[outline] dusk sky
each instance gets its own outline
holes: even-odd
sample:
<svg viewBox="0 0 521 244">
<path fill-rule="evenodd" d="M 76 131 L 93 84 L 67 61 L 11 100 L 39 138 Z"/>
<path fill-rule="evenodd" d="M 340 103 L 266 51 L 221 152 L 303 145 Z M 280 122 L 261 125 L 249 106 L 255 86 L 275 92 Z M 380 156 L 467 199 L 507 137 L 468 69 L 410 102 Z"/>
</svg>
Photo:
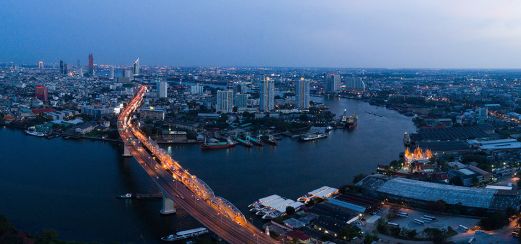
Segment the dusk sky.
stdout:
<svg viewBox="0 0 521 244">
<path fill-rule="evenodd" d="M 392 0 L 264 0 L 256 1 L 234 0 L 150 0 L 0 0 L 0 62 L 35 63 L 38 59 L 52 64 L 61 59 L 74 65 L 78 59 L 84 65 L 89 52 L 93 52 L 97 64 L 129 64 L 138 56 L 145 65 L 161 64 L 185 66 L 270 66 L 419 68 L 521 68 L 521 1 L 511 0 Z"/>
</svg>

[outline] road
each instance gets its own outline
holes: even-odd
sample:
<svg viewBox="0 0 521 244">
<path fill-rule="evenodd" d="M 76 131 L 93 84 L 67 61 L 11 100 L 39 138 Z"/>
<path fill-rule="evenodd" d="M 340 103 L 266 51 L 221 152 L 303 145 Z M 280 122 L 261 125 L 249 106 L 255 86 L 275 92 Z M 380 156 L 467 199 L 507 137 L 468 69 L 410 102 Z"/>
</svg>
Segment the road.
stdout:
<svg viewBox="0 0 521 244">
<path fill-rule="evenodd" d="M 118 118 L 118 127 L 121 138 L 132 155 L 140 164 L 159 187 L 168 197 L 174 200 L 176 206 L 181 208 L 217 235 L 223 239 L 230 243 L 276 243 L 276 241 L 258 229 L 246 220 L 242 214 L 234 207 L 222 198 L 214 196 L 212 191 L 201 180 L 190 174 L 161 149 L 132 123 L 132 115 L 140 105 L 147 90 L 147 86 L 141 86 L 135 96 L 127 105 L 120 114 Z"/>
</svg>

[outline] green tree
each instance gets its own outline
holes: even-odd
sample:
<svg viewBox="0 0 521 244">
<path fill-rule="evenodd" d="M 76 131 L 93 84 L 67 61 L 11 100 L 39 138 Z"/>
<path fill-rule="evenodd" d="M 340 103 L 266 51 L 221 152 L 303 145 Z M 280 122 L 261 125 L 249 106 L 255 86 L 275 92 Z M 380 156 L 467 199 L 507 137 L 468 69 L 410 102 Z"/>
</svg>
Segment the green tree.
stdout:
<svg viewBox="0 0 521 244">
<path fill-rule="evenodd" d="M 295 215 L 295 208 L 291 206 L 287 206 L 286 209 L 286 214 L 289 216 L 293 215 L 294 213 Z"/>
<path fill-rule="evenodd" d="M 366 177 L 366 175 L 364 174 L 360 174 L 362 173 L 358 174 L 353 177 L 353 182 L 352 180 L 353 184 L 355 184 L 357 183 Z"/>
</svg>

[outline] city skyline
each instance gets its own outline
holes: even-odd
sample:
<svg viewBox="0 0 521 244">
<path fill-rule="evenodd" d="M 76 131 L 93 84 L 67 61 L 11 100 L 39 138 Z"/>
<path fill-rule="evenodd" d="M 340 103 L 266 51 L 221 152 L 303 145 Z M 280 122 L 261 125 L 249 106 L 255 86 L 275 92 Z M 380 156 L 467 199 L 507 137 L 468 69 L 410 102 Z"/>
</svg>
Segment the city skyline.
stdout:
<svg viewBox="0 0 521 244">
<path fill-rule="evenodd" d="M 244 66 L 378 68 L 521 68 L 521 62 L 514 57 L 521 55 L 521 46 L 517 41 L 521 35 L 519 11 L 521 4 L 511 1 L 462 1 L 455 3 L 447 1 L 425 1 L 420 3 L 404 0 L 391 3 L 376 2 L 330 1 L 323 3 L 304 1 L 245 3 L 234 1 L 204 4 L 183 1 L 179 2 L 159 1 L 144 7 L 135 1 L 97 4 L 76 2 L 72 3 L 58 0 L 52 6 L 38 1 L 5 1 L 0 4 L 0 15 L 7 20 L 0 33 L 5 37 L 0 48 L 0 62 L 35 64 L 39 59 L 52 64 L 62 59 L 69 64 L 79 60 L 83 61 L 86 54 L 93 52 L 100 63 L 115 64 L 131 63 L 138 56 L 148 65 L 199 66 Z"/>
</svg>

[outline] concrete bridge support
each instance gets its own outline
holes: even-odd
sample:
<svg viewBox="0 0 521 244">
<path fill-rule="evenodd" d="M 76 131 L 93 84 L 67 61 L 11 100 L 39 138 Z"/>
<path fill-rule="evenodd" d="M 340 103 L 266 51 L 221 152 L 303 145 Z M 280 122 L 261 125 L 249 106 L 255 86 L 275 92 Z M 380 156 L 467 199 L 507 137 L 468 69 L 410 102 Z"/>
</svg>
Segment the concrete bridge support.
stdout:
<svg viewBox="0 0 521 244">
<path fill-rule="evenodd" d="M 132 157 L 132 156 L 126 144 L 125 146 L 124 144 L 123 149 L 124 150 L 123 155 L 125 157 Z"/>
<path fill-rule="evenodd" d="M 163 215 L 167 215 L 176 213 L 176 210 L 174 205 L 174 201 L 166 196 L 165 195 L 163 192 L 162 207 L 162 208 L 160 212 Z"/>
</svg>

